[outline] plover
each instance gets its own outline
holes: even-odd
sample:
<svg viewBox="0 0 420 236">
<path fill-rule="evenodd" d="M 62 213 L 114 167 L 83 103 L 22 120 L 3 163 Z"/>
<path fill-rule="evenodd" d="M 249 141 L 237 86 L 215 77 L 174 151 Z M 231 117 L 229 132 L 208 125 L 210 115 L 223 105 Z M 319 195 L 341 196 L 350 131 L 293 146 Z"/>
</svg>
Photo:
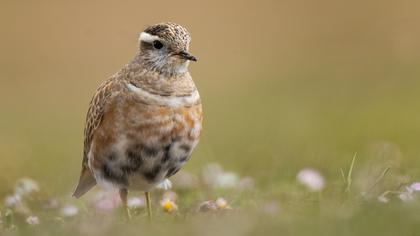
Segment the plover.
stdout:
<svg viewBox="0 0 420 236">
<path fill-rule="evenodd" d="M 118 72 L 99 86 L 91 101 L 87 114 L 84 135 L 84 147 L 81 176 L 73 196 L 79 198 L 97 184 L 102 188 L 118 188 L 127 217 L 131 218 L 127 204 L 127 195 L 129 190 L 145 191 L 149 219 L 151 219 L 151 210 L 150 191 L 159 184 L 166 184 L 168 178 L 177 173 L 180 169 L 189 159 L 192 152 L 199 140 L 203 120 L 201 101 L 198 91 L 188 70 L 189 62 L 198 60 L 189 53 L 190 35 L 186 29 L 180 25 L 173 23 L 159 23 L 146 28 L 139 36 L 139 49 L 134 58 Z"/>
</svg>

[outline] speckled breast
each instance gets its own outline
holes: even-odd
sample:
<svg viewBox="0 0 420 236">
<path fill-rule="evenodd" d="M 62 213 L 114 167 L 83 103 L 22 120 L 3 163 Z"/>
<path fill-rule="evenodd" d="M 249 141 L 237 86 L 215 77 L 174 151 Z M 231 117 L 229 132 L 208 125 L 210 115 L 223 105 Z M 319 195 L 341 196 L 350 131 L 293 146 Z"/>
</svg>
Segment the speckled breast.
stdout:
<svg viewBox="0 0 420 236">
<path fill-rule="evenodd" d="M 148 103 L 137 99 L 126 98 L 115 101 L 114 109 L 109 109 L 104 117 L 99 133 L 95 135 L 89 157 L 90 165 L 99 184 L 105 187 L 110 186 L 145 191 L 153 187 L 165 179 L 175 174 L 189 159 L 194 148 L 198 143 L 202 125 L 202 108 L 199 100 L 194 104 L 173 104 L 167 105 Z"/>
</svg>

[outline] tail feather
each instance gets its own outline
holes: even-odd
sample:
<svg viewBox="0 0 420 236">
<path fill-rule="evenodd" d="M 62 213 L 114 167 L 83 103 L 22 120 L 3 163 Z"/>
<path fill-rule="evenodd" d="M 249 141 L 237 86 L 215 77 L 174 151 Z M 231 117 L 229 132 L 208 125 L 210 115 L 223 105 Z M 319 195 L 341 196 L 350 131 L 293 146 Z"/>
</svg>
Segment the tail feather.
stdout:
<svg viewBox="0 0 420 236">
<path fill-rule="evenodd" d="M 79 182 L 72 196 L 78 198 L 79 198 L 87 192 L 96 185 L 96 181 L 90 170 L 87 168 L 83 168 L 79 179 Z"/>
</svg>

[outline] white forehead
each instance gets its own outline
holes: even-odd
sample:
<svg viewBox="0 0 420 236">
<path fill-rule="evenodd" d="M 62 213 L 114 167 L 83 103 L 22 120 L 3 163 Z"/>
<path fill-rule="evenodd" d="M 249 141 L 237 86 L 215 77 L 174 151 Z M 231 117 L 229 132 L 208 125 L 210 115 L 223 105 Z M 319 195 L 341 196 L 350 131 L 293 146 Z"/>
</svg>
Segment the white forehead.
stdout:
<svg viewBox="0 0 420 236">
<path fill-rule="evenodd" d="M 144 32 L 141 32 L 139 37 L 139 41 L 141 41 L 149 43 L 153 42 L 155 40 L 160 40 L 160 38 L 158 36 L 152 35 L 148 33 Z"/>
</svg>

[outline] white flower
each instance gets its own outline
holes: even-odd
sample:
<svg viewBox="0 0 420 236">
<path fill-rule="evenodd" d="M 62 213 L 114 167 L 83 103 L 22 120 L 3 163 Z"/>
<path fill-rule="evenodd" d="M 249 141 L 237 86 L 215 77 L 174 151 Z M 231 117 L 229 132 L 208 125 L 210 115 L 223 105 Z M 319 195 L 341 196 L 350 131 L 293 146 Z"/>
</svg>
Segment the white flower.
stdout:
<svg viewBox="0 0 420 236">
<path fill-rule="evenodd" d="M 30 211 L 26 204 L 22 201 L 22 197 L 20 195 L 14 194 L 15 195 L 10 195 L 5 198 L 4 202 L 4 206 L 9 208 L 13 208 L 14 211 L 25 215 L 30 213 Z"/>
<path fill-rule="evenodd" d="M 380 195 L 377 199 L 378 201 L 384 203 L 388 203 L 389 201 L 389 199 L 384 195 Z"/>
<path fill-rule="evenodd" d="M 13 207 L 19 204 L 21 200 L 20 196 L 15 194 L 16 195 L 12 195 L 6 196 L 4 203 L 6 207 Z"/>
<path fill-rule="evenodd" d="M 220 174 L 217 178 L 217 185 L 223 188 L 231 188 L 236 186 L 238 182 L 239 178 L 238 177 L 235 173 L 231 172 L 227 172 Z"/>
<path fill-rule="evenodd" d="M 160 201 L 160 204 L 164 211 L 170 213 L 175 212 L 178 208 L 178 207 L 175 202 L 169 199 L 164 199 Z"/>
<path fill-rule="evenodd" d="M 405 186 L 406 191 L 402 192 L 399 194 L 399 198 L 404 202 L 409 202 L 414 201 L 415 196 L 414 195 L 414 191 L 418 191 L 414 189 L 417 187 L 415 185 L 413 189 L 412 185 L 411 184 L 410 186 Z"/>
<path fill-rule="evenodd" d="M 217 208 L 221 210 L 226 209 L 231 209 L 231 208 L 228 203 L 224 198 L 218 198 L 215 203 L 216 203 Z"/>
<path fill-rule="evenodd" d="M 215 200 L 217 201 L 209 200 L 211 201 L 206 201 L 201 204 L 198 209 L 198 212 L 208 212 L 222 210 L 229 210 L 233 209 L 231 207 L 225 199 L 221 197 Z"/>
<path fill-rule="evenodd" d="M 414 200 L 414 197 L 412 193 L 408 192 L 403 192 L 399 194 L 399 198 L 404 202 L 410 202 Z"/>
<path fill-rule="evenodd" d="M 63 217 L 72 217 L 77 215 L 79 211 L 77 207 L 73 205 L 67 205 L 63 207 L 60 212 Z"/>
<path fill-rule="evenodd" d="M 325 186 L 325 182 L 323 176 L 317 171 L 313 169 L 309 168 L 305 168 L 300 171 L 299 172 L 297 176 L 297 180 L 311 191 L 318 191 L 322 190 Z"/>
<path fill-rule="evenodd" d="M 239 179 L 237 175 L 235 173 L 231 172 L 225 172 L 219 164 L 218 164 L 213 163 L 206 166 L 203 172 L 204 181 L 209 185 L 213 187 L 231 188 L 237 186 Z"/>
<path fill-rule="evenodd" d="M 30 225 L 38 225 L 40 222 L 39 218 L 36 216 L 30 216 L 26 218 L 26 222 Z"/>
<path fill-rule="evenodd" d="M 136 197 L 133 197 L 129 198 L 127 202 L 127 206 L 130 208 L 140 208 L 145 206 L 145 201 L 143 199 Z"/>
<path fill-rule="evenodd" d="M 33 192 L 39 191 L 39 187 L 37 182 L 31 179 L 27 178 L 23 178 L 19 180 L 18 181 L 15 187 L 15 194 L 22 196 L 29 194 L 30 194 Z"/>
</svg>

